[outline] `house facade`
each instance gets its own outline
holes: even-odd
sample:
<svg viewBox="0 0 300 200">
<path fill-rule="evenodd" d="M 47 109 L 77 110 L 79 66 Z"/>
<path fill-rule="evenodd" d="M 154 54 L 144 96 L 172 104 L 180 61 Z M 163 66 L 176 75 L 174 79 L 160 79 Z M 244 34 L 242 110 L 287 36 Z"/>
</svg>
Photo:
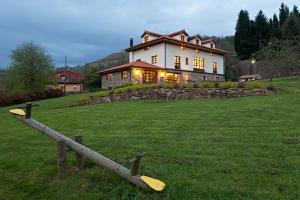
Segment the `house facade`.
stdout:
<svg viewBox="0 0 300 200">
<path fill-rule="evenodd" d="M 55 79 L 59 88 L 64 92 L 80 92 L 84 90 L 84 86 L 83 84 L 84 78 L 85 77 L 80 74 L 74 72 L 70 70 L 60 70 L 62 71 L 57 71 L 55 74 Z"/>
<path fill-rule="evenodd" d="M 133 45 L 133 40 L 131 39 L 129 48 L 125 49 L 125 51 L 129 52 L 129 63 L 100 71 L 101 79 L 101 87 L 106 88 L 113 87 L 129 83 L 186 83 L 190 82 L 192 83 L 204 80 L 217 81 L 224 81 L 224 75 L 225 55 L 229 53 L 227 52 L 216 48 L 216 43 L 213 39 L 203 40 L 202 39 L 199 34 L 191 36 L 187 34 L 185 30 L 182 30 L 171 34 L 163 35 L 147 31 L 146 31 L 141 35 L 142 40 L 141 44 Z"/>
</svg>

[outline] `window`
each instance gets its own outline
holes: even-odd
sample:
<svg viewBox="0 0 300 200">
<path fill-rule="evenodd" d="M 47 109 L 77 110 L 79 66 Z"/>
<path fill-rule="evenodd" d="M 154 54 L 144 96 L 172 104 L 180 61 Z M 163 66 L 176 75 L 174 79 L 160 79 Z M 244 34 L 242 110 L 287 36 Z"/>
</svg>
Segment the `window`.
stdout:
<svg viewBox="0 0 300 200">
<path fill-rule="evenodd" d="M 188 65 L 189 65 L 189 59 L 187 57 L 185 60 L 185 64 Z"/>
<path fill-rule="evenodd" d="M 199 39 L 196 39 L 196 43 L 198 46 L 200 42 Z"/>
<path fill-rule="evenodd" d="M 217 63 L 215 62 L 214 61 L 212 66 L 213 68 L 213 73 L 217 73 Z"/>
<path fill-rule="evenodd" d="M 215 78 L 217 82 L 218 81 L 221 79 L 218 77 Z"/>
<path fill-rule="evenodd" d="M 148 42 L 149 40 L 149 36 L 145 36 L 144 39 L 144 43 Z"/>
<path fill-rule="evenodd" d="M 200 64 L 199 66 L 200 62 L 199 63 L 200 59 L 198 57 L 194 57 L 193 60 L 193 65 L 194 71 L 199 71 L 200 69 Z"/>
<path fill-rule="evenodd" d="M 213 48 L 214 48 L 214 43 L 210 43 L 210 47 Z"/>
<path fill-rule="evenodd" d="M 76 91 L 77 90 L 77 86 L 73 86 L 73 90 Z"/>
<path fill-rule="evenodd" d="M 203 71 L 204 72 L 205 63 L 205 59 L 203 58 L 202 58 L 199 60 L 200 64 L 200 71 Z"/>
<path fill-rule="evenodd" d="M 106 80 L 108 81 L 112 81 L 113 77 L 113 75 L 111 74 L 106 74 Z"/>
<path fill-rule="evenodd" d="M 121 78 L 126 78 L 127 76 L 127 71 L 125 70 L 123 71 L 121 71 Z"/>
<path fill-rule="evenodd" d="M 186 80 L 187 82 L 191 81 L 191 75 L 189 74 L 186 75 Z"/>
<path fill-rule="evenodd" d="M 144 51 L 146 51 L 150 49 L 150 47 L 146 47 L 145 46 Z"/>
<path fill-rule="evenodd" d="M 202 80 L 205 81 L 206 80 L 206 76 L 202 76 Z"/>
<path fill-rule="evenodd" d="M 185 41 L 185 36 L 181 35 L 181 41 Z"/>
<path fill-rule="evenodd" d="M 175 56 L 175 69 L 180 69 L 180 56 Z"/>
<path fill-rule="evenodd" d="M 194 71 L 204 72 L 204 59 L 202 58 L 194 57 L 193 61 L 193 65 Z"/>
<path fill-rule="evenodd" d="M 209 54 L 212 56 L 215 54 L 211 53 Z"/>
<path fill-rule="evenodd" d="M 152 60 L 152 64 L 156 64 L 157 62 L 157 55 L 153 56 L 152 55 L 151 62 Z"/>
</svg>

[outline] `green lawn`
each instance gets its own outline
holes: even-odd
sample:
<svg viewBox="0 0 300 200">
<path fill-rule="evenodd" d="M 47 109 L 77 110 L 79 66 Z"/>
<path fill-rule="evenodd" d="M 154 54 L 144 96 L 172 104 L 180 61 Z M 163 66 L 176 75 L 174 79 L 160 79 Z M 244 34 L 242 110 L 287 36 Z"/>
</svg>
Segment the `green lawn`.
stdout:
<svg viewBox="0 0 300 200">
<path fill-rule="evenodd" d="M 67 107 L 84 95 L 71 96 L 48 100 L 39 101 L 40 107 L 33 107 L 33 118 L 71 137 L 79 134 L 83 136 L 87 146 L 127 167 L 134 152 L 146 152 L 140 168 L 141 173 L 164 181 L 167 185 L 165 190 L 160 193 L 144 191 L 90 161 L 86 162 L 87 168 L 80 172 L 74 171 L 74 156 L 72 152 L 68 152 L 69 176 L 63 180 L 58 180 L 56 164 L 56 144 L 40 133 L 10 116 L 8 112 L 11 107 L 0 108 L 0 200 L 49 199 L 300 199 L 300 82 L 294 78 L 274 80 L 273 84 L 280 89 L 279 95 L 268 97 L 250 97 L 222 100 L 213 99 L 164 101 L 137 101 L 75 107 Z"/>
</svg>

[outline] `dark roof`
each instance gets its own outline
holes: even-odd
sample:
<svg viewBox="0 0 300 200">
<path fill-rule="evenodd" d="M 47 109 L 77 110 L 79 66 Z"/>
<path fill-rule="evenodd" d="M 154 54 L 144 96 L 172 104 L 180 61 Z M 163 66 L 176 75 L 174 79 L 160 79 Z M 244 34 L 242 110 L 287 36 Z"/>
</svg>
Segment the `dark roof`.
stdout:
<svg viewBox="0 0 300 200">
<path fill-rule="evenodd" d="M 131 68 L 139 68 L 156 69 L 165 69 L 162 67 L 151 64 L 148 63 L 143 61 L 135 61 L 133 62 L 132 62 L 117 66 L 109 68 L 110 69 L 106 69 L 98 72 L 100 74 L 104 74 L 117 71 L 123 70 Z"/>
<path fill-rule="evenodd" d="M 202 44 L 206 44 L 212 42 L 214 42 L 216 44 L 215 40 L 213 39 L 208 39 L 203 41 L 202 40 Z"/>
<path fill-rule="evenodd" d="M 141 49 L 146 47 L 150 47 L 157 44 L 164 43 L 173 44 L 178 46 L 182 46 L 190 48 L 192 48 L 202 51 L 200 50 L 221 55 L 229 54 L 229 52 L 223 50 L 217 49 L 215 49 L 199 45 L 190 43 L 188 42 L 180 41 L 169 36 L 162 36 L 156 39 L 152 40 L 151 40 L 145 43 L 142 43 L 126 49 L 124 50 L 128 52 Z"/>
<path fill-rule="evenodd" d="M 186 34 L 184 35 L 189 36 L 187 32 L 186 33 L 185 29 L 181 30 L 170 34 L 167 36 L 172 37 L 182 34 Z"/>
<path fill-rule="evenodd" d="M 198 34 L 191 36 L 188 38 L 188 41 L 190 41 L 194 39 L 199 38 L 201 40 L 202 40 L 201 36 Z"/>
<path fill-rule="evenodd" d="M 149 35 L 157 37 L 161 37 L 163 35 L 159 34 L 145 30 L 143 34 L 142 33 L 141 38 L 145 36 L 145 35 Z"/>
</svg>

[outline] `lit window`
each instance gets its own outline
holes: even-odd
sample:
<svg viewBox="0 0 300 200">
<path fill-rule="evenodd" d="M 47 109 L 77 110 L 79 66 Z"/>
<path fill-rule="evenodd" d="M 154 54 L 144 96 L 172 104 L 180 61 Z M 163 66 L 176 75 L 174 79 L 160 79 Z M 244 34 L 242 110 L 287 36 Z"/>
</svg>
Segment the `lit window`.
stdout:
<svg viewBox="0 0 300 200">
<path fill-rule="evenodd" d="M 123 71 L 121 71 L 121 78 L 126 78 L 127 76 L 127 71 L 125 70 Z"/>
<path fill-rule="evenodd" d="M 185 41 L 185 36 L 181 35 L 181 41 Z"/>
<path fill-rule="evenodd" d="M 186 79 L 187 81 L 191 80 L 191 75 L 189 74 L 186 75 Z"/>
<path fill-rule="evenodd" d="M 199 71 L 200 69 L 200 58 L 196 57 L 194 57 L 193 60 L 193 65 L 194 71 Z"/>
<path fill-rule="evenodd" d="M 157 62 L 157 55 L 153 56 L 152 55 L 151 62 L 152 60 L 152 64 L 156 64 Z"/>
<path fill-rule="evenodd" d="M 187 57 L 185 60 L 185 64 L 188 65 L 189 65 L 189 59 Z"/>
<path fill-rule="evenodd" d="M 149 41 L 149 36 L 145 36 L 144 39 L 144 41 L 145 43 Z"/>
<path fill-rule="evenodd" d="M 175 56 L 175 69 L 180 69 L 180 56 Z"/>
<path fill-rule="evenodd" d="M 212 56 L 215 54 L 211 53 L 209 54 Z"/>
<path fill-rule="evenodd" d="M 200 42 L 199 39 L 196 39 L 196 43 L 198 46 Z"/>
<path fill-rule="evenodd" d="M 205 59 L 203 58 L 201 58 L 199 62 L 200 62 L 200 71 L 204 71 L 205 63 Z"/>
<path fill-rule="evenodd" d="M 77 86 L 73 86 L 73 90 L 76 91 L 77 90 Z"/>
<path fill-rule="evenodd" d="M 213 68 L 213 73 L 217 73 L 217 63 L 215 62 L 214 61 L 212 66 Z"/>
</svg>

